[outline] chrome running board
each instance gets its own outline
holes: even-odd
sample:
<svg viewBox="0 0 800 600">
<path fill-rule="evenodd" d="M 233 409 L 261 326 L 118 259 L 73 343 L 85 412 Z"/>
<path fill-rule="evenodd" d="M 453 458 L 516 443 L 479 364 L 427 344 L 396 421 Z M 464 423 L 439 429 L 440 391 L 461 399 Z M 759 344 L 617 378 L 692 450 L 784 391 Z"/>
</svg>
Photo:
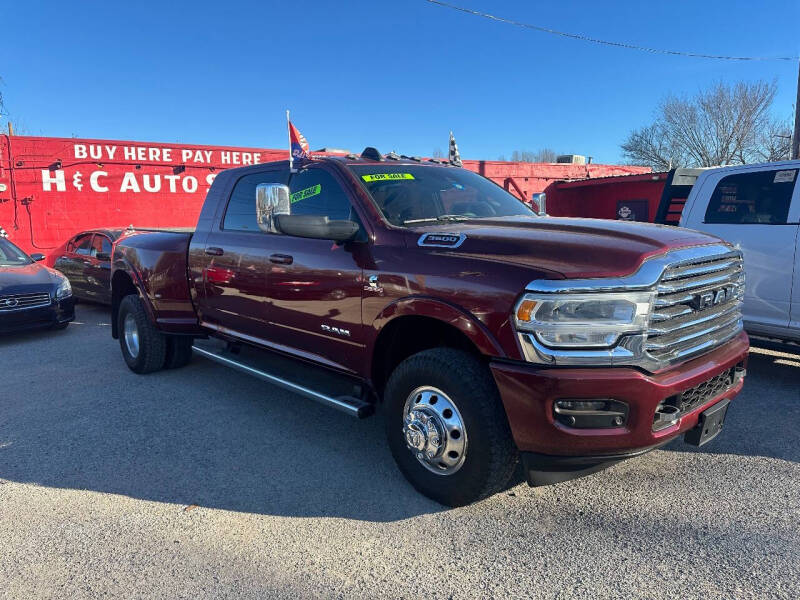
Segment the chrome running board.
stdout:
<svg viewBox="0 0 800 600">
<path fill-rule="evenodd" d="M 333 408 L 356 418 L 364 418 L 374 413 L 374 405 L 354 396 L 344 395 L 336 397 L 330 396 L 266 371 L 262 368 L 234 358 L 235 354 L 226 349 L 219 351 L 206 349 L 195 344 L 192 349 L 197 354 L 238 371 L 255 377 Z"/>
</svg>

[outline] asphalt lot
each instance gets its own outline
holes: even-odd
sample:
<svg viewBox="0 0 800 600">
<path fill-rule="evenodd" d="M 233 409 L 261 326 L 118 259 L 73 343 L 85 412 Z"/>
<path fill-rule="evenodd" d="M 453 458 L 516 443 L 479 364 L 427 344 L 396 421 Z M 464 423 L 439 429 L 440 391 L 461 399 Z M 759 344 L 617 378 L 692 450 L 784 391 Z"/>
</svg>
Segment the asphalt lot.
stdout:
<svg viewBox="0 0 800 600">
<path fill-rule="evenodd" d="M 798 598 L 800 589 L 800 356 L 757 349 L 752 353 L 745 391 L 731 407 L 723 435 L 700 450 L 679 442 L 591 477 L 544 488 L 515 487 L 483 502 L 461 509 L 447 510 L 417 494 L 398 473 L 384 442 L 380 417 L 359 421 L 197 357 L 185 369 L 140 377 L 129 372 L 111 335 L 105 308 L 79 305 L 77 322 L 63 332 L 36 332 L 0 338 L 0 598 L 145 597 L 149 598 L 380 597 L 474 598 Z"/>
</svg>

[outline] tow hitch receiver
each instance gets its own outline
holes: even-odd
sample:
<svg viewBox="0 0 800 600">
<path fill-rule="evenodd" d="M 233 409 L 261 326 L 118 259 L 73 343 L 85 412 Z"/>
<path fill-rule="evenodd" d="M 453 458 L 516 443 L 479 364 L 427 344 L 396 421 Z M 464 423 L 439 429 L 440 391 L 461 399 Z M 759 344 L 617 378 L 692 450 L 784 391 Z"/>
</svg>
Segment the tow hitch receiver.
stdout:
<svg viewBox="0 0 800 600">
<path fill-rule="evenodd" d="M 724 399 L 700 414 L 697 426 L 690 430 L 685 434 L 684 441 L 689 444 L 697 446 L 701 446 L 710 441 L 718 435 L 722 429 L 727 410 L 730 403 L 730 399 Z"/>
</svg>

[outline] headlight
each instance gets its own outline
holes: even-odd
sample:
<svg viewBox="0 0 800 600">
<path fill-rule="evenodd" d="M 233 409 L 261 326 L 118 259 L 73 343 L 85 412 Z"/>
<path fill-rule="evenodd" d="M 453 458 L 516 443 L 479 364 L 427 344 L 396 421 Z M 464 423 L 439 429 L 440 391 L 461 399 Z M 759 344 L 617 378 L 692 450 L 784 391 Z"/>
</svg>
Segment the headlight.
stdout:
<svg viewBox="0 0 800 600">
<path fill-rule="evenodd" d="M 59 284 L 56 293 L 56 299 L 58 300 L 66 298 L 72 295 L 72 291 L 70 282 L 67 278 L 63 278 Z"/>
<path fill-rule="evenodd" d="M 607 348 L 615 345 L 622 335 L 646 331 L 653 298 L 653 292 L 634 292 L 630 293 L 541 294 L 525 294 L 517 305 L 514 316 L 516 327 L 520 330 L 533 333 L 541 344 L 553 347 L 578 348 Z"/>
</svg>

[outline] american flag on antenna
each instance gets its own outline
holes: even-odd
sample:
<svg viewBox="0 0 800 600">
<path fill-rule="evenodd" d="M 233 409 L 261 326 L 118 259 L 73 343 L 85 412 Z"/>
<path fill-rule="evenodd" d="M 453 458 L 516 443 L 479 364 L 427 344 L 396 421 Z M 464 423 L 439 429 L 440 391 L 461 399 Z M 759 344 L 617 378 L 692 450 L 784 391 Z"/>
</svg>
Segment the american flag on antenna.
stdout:
<svg viewBox="0 0 800 600">
<path fill-rule="evenodd" d="M 459 167 L 463 166 L 455 139 L 452 131 L 450 132 L 449 149 L 449 162 Z"/>
</svg>

